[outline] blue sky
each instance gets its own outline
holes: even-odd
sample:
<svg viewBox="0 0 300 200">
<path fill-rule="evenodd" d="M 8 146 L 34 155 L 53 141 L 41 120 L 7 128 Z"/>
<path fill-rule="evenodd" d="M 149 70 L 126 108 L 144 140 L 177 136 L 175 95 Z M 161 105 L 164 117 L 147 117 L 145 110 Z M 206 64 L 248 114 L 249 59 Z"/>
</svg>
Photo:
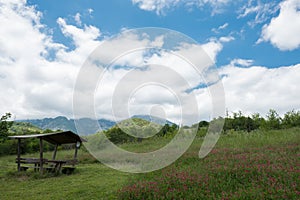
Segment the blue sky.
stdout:
<svg viewBox="0 0 300 200">
<path fill-rule="evenodd" d="M 214 8 L 209 3 L 200 8 L 193 6 L 188 7 L 183 5 L 163 10 L 159 14 L 154 11 L 148 11 L 140 9 L 138 5 L 129 0 L 95 1 L 90 0 L 86 1 L 79 0 L 73 1 L 70 0 L 64 1 L 51 0 L 39 1 L 30 0 L 28 3 L 36 6 L 38 10 L 42 12 L 43 16 L 41 20 L 49 29 L 53 30 L 53 37 L 54 41 L 63 43 L 72 48 L 72 44 L 62 35 L 56 22 L 57 18 L 62 17 L 67 19 L 69 23 L 76 23 L 73 16 L 77 13 L 80 13 L 82 23 L 98 27 L 104 35 L 110 36 L 119 32 L 122 28 L 159 27 L 175 30 L 183 33 L 200 43 L 205 43 L 210 37 L 218 37 L 231 35 L 236 39 L 223 47 L 225 48 L 218 56 L 216 65 L 224 65 L 229 63 L 233 59 L 237 58 L 250 59 L 254 60 L 254 64 L 261 65 L 271 68 L 280 66 L 297 64 L 299 61 L 300 49 L 296 49 L 285 51 L 280 50 L 268 42 L 256 43 L 261 36 L 262 27 L 270 22 L 272 18 L 279 14 L 278 6 L 281 1 L 273 1 L 269 11 L 264 11 L 266 16 L 259 16 L 259 11 L 252 13 L 245 17 L 238 17 L 242 12 L 242 8 L 247 4 L 246 1 L 239 1 L 223 5 L 222 10 L 214 14 Z M 249 25 L 249 23 L 255 23 L 255 17 L 260 17 L 263 23 L 258 22 L 254 25 Z M 218 31 L 217 28 L 222 26 L 228 24 L 226 28 Z M 259 1 L 261 5 L 271 3 L 268 1 Z M 252 6 L 258 5 L 255 1 Z M 91 8 L 93 13 L 88 13 Z"/>
<path fill-rule="evenodd" d="M 164 0 L 119 0 L 103 1 L 81 0 L 0 0 L 0 77 L 0 90 L 2 94 L 0 105 L 0 113 L 10 112 L 14 114 L 16 119 L 50 117 L 61 115 L 73 117 L 72 105 L 73 91 L 79 71 L 89 54 L 99 45 L 124 30 L 146 27 L 156 27 L 165 28 L 180 32 L 196 41 L 208 54 L 215 63 L 223 83 L 226 97 L 226 108 L 231 111 L 241 110 L 249 114 L 258 112 L 264 115 L 271 108 L 277 109 L 280 114 L 293 109 L 300 109 L 299 99 L 300 90 L 298 85 L 300 78 L 300 0 L 278 0 L 274 1 L 260 0 Z M 112 118 L 109 114 L 99 106 L 98 118 Z M 200 87 L 196 97 L 208 102 L 202 94 L 207 92 L 205 87 Z M 205 104 L 200 106 L 203 110 L 204 116 L 210 116 Z M 133 55 L 129 58 L 138 60 L 138 55 Z M 175 115 L 168 118 L 175 120 Z M 110 87 L 107 91 L 114 89 Z"/>
</svg>

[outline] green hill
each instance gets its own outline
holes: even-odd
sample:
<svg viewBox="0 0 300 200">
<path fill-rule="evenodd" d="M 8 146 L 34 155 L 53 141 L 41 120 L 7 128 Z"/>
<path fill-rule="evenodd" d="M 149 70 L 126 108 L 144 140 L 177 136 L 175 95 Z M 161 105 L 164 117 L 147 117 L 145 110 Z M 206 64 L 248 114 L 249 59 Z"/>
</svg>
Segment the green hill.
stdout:
<svg viewBox="0 0 300 200">
<path fill-rule="evenodd" d="M 14 122 L 12 126 L 9 130 L 9 134 L 12 135 L 20 135 L 34 133 L 39 133 L 43 132 L 43 130 L 35 126 L 30 123 L 24 122 Z"/>
<path fill-rule="evenodd" d="M 116 126 L 119 128 L 124 132 L 129 135 L 136 137 L 142 138 L 146 138 L 151 137 L 160 131 L 163 127 L 162 125 L 143 119 L 139 118 L 131 118 L 122 121 L 118 123 L 113 127 L 117 127 Z"/>
</svg>

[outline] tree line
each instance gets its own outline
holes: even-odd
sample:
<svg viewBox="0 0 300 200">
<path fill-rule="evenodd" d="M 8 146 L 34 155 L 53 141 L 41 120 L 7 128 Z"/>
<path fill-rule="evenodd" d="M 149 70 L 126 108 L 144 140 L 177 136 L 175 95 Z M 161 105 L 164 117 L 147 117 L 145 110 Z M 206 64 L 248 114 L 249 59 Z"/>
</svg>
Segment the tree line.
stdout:
<svg viewBox="0 0 300 200">
<path fill-rule="evenodd" d="M 127 132 L 132 133 L 130 132 L 134 132 L 134 129 L 133 131 L 131 130 L 125 131 L 120 128 L 121 127 L 115 126 L 110 129 L 106 131 L 104 131 L 104 134 L 108 137 L 110 141 L 116 144 L 131 142 L 141 142 L 146 139 L 135 137 L 126 133 Z M 141 135 L 151 135 L 148 133 L 154 133 L 155 131 L 155 137 L 165 137 L 167 136 L 176 134 L 179 127 L 175 124 L 171 125 L 167 124 L 163 125 L 160 130 L 156 133 L 156 131 L 157 130 L 150 126 L 145 126 L 144 130 L 143 128 L 138 131 L 142 131 Z"/>
<path fill-rule="evenodd" d="M 275 109 L 270 109 L 266 116 L 262 117 L 258 112 L 249 116 L 244 115 L 241 111 L 232 113 L 231 115 L 227 114 L 224 120 L 225 122 L 223 128 L 223 134 L 227 134 L 233 131 L 241 131 L 250 133 L 251 131 L 258 130 L 273 130 L 286 129 L 296 127 L 300 127 L 300 111 L 293 110 L 286 113 L 281 117 Z M 16 140 L 8 140 L 9 134 L 37 134 L 54 132 L 51 130 L 22 129 L 21 130 L 17 128 L 18 122 L 14 122 L 9 119 L 13 116 L 9 113 L 7 113 L 0 118 L 0 155 L 16 154 Z M 140 142 L 145 139 L 131 136 L 127 134 L 119 126 L 115 126 L 103 133 L 113 142 L 117 144 L 129 142 Z M 174 136 L 179 131 L 179 126 L 175 124 L 172 125 L 166 124 L 155 135 L 156 138 Z M 22 152 L 31 153 L 35 152 L 39 150 L 39 144 L 37 140 L 33 139 L 26 140 L 22 140 L 21 149 Z M 190 127 L 186 126 L 183 128 L 193 128 L 198 126 L 198 136 L 204 136 L 208 127 L 209 127 L 210 122 L 202 121 Z M 141 131 L 146 134 L 154 132 L 155 127 L 145 126 Z M 53 150 L 54 146 L 50 144 L 45 144 L 45 150 Z M 33 126 L 28 123 L 28 127 Z"/>
<path fill-rule="evenodd" d="M 223 129 L 224 133 L 226 133 L 231 130 L 238 131 L 245 131 L 250 132 L 254 130 L 260 129 L 267 130 L 272 130 L 285 129 L 295 127 L 300 127 L 300 111 L 297 111 L 293 110 L 286 113 L 285 113 L 283 117 L 280 117 L 276 110 L 272 109 L 270 109 L 266 116 L 267 117 L 263 117 L 258 113 L 252 114 L 251 116 L 247 116 L 243 115 L 241 111 L 237 112 L 235 112 L 230 116 L 227 115 L 225 119 L 225 123 Z"/>
<path fill-rule="evenodd" d="M 233 112 L 230 116 L 228 113 L 224 119 L 223 134 L 227 134 L 233 131 L 241 131 L 250 133 L 255 130 L 271 130 L 286 129 L 294 127 L 300 127 L 300 111 L 293 110 L 286 113 L 281 118 L 275 109 L 270 109 L 265 117 L 261 116 L 258 112 L 249 116 L 244 115 L 241 111 Z M 144 139 L 134 137 L 127 134 L 120 128 L 116 126 L 104 132 L 106 135 L 112 142 L 117 143 L 136 142 L 140 142 Z M 175 135 L 178 132 L 179 126 L 175 124 L 171 125 L 165 124 L 155 136 L 156 137 L 166 137 Z M 197 124 L 195 124 L 190 127 L 188 126 L 184 126 L 185 129 L 198 127 L 198 136 L 205 136 L 207 128 L 209 127 L 210 122 L 206 121 L 201 121 Z"/>
</svg>

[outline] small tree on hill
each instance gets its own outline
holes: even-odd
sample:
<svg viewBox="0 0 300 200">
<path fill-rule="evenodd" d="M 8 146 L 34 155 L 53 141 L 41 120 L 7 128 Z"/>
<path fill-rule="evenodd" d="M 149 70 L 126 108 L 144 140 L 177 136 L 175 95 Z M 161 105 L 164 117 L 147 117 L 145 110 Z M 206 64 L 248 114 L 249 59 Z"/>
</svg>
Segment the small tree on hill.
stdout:
<svg viewBox="0 0 300 200">
<path fill-rule="evenodd" d="M 9 128 L 12 126 L 13 122 L 14 121 L 8 121 L 8 119 L 10 119 L 12 115 L 10 114 L 12 113 L 7 113 L 1 117 L 0 120 L 0 143 L 4 142 L 7 139 L 8 135 Z"/>
<path fill-rule="evenodd" d="M 274 109 L 270 109 L 266 117 L 267 117 L 267 118 L 264 125 L 266 129 L 280 129 L 281 127 L 281 122 L 282 120 L 279 115 Z"/>
<path fill-rule="evenodd" d="M 285 114 L 283 119 L 282 120 L 282 124 L 284 127 L 285 128 L 289 128 L 293 127 L 300 126 L 300 111 L 297 111 L 293 110 L 289 112 L 288 112 Z"/>
</svg>

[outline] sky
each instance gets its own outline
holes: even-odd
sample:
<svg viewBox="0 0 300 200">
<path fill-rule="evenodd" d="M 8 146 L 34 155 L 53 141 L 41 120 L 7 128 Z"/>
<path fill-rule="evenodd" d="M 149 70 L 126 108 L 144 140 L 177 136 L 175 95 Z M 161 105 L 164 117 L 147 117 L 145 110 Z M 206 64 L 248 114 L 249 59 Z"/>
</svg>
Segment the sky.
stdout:
<svg viewBox="0 0 300 200">
<path fill-rule="evenodd" d="M 173 52 L 184 53 L 204 50 L 215 65 L 224 89 L 226 109 L 231 113 L 241 110 L 246 114 L 259 113 L 265 115 L 270 108 L 277 110 L 281 115 L 289 110 L 300 110 L 300 84 L 300 0 L 267 1 L 263 0 L 121 0 L 102 1 L 81 0 L 0 0 L 0 113 L 11 112 L 15 119 L 32 119 L 57 116 L 78 117 L 88 117 L 84 113 L 74 116 L 73 103 L 74 93 L 80 72 L 90 54 L 98 47 L 104 44 L 112 48 L 104 54 L 109 57 L 122 45 L 153 45 L 158 48 L 166 47 L 166 37 L 143 38 L 128 34 L 125 39 L 121 36 L 111 40 L 119 33 L 133 29 L 147 27 L 155 27 L 173 30 L 188 37 L 198 45 L 179 48 Z M 132 110 L 126 115 L 157 113 L 173 121 L 180 121 L 180 109 L 193 109 L 190 105 L 195 102 L 188 97 L 178 104 L 177 93 L 184 83 L 176 82 L 178 73 L 193 86 L 192 92 L 198 104 L 197 113 L 204 119 L 211 118 L 212 107 L 210 89 L 214 86 L 197 87 L 196 77 L 189 76 L 189 66 L 176 70 L 180 61 L 165 52 L 154 53 L 150 56 L 138 51 L 124 56 L 115 64 L 120 67 L 112 70 L 102 78 L 104 84 L 94 91 L 96 118 L 114 119 L 110 106 L 112 99 L 118 109 L 128 104 L 127 110 Z M 146 86 L 139 90 L 134 87 L 141 83 L 126 75 L 129 71 L 126 67 L 144 65 L 146 61 L 158 64 L 169 64 L 177 74 L 166 79 L 175 82 L 164 89 L 158 85 Z M 137 104 L 123 103 L 128 94 L 118 93 L 118 98 L 113 99 L 113 91 L 117 91 L 119 81 L 123 81 L 121 89 L 132 88 Z M 168 73 L 156 67 L 152 67 L 153 73 L 149 74 L 140 70 L 134 77 L 158 78 L 153 74 Z M 194 123 L 196 119 L 187 117 L 186 123 Z M 82 111 L 88 106 L 82 102 Z M 121 118 L 125 117 L 125 113 L 119 113 Z"/>
</svg>

